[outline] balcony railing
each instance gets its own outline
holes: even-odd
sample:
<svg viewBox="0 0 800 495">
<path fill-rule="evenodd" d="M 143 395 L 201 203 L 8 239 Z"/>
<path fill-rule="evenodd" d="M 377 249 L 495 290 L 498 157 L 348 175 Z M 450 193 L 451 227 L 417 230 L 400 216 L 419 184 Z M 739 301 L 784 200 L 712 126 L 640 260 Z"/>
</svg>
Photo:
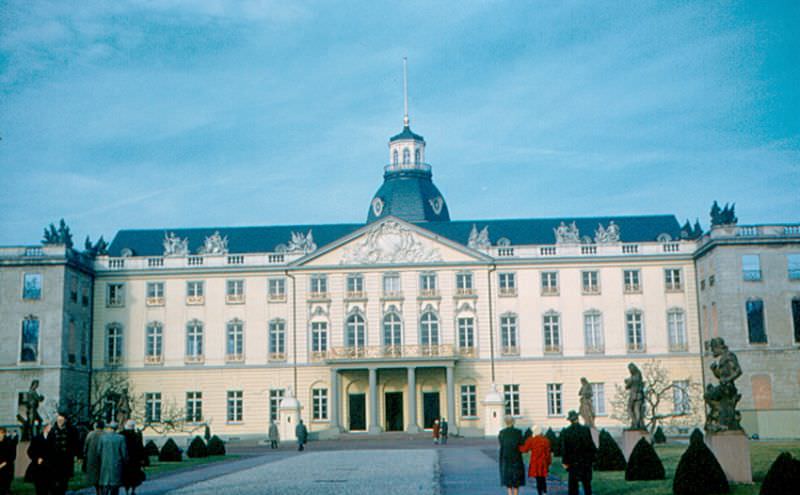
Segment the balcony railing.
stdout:
<svg viewBox="0 0 800 495">
<path fill-rule="evenodd" d="M 455 348 L 452 344 L 432 344 L 430 345 L 420 344 L 418 345 L 405 345 L 354 346 L 336 347 L 332 348 L 327 351 L 326 359 L 331 360 L 366 359 L 390 359 L 413 358 L 425 358 L 436 357 L 451 358 L 457 356 Z"/>
<path fill-rule="evenodd" d="M 504 297 L 513 297 L 517 296 L 517 289 L 514 287 L 504 287 L 506 288 L 500 287 L 498 293 L 499 291 L 499 296 Z"/>
<path fill-rule="evenodd" d="M 437 289 L 421 289 L 420 292 L 420 297 L 427 298 L 438 297 L 439 294 Z"/>
<path fill-rule="evenodd" d="M 455 295 L 458 297 L 472 296 L 476 293 L 474 289 L 470 287 L 471 288 L 457 288 L 456 291 Z"/>
<path fill-rule="evenodd" d="M 200 354 L 202 355 L 185 355 L 184 363 L 188 364 L 203 364 L 205 360 L 204 355 Z"/>
<path fill-rule="evenodd" d="M 235 353 L 231 354 L 226 354 L 225 358 L 225 362 L 228 363 L 243 363 L 245 359 L 243 353 Z"/>
<path fill-rule="evenodd" d="M 147 297 L 146 300 L 146 305 L 149 306 L 163 306 L 165 303 L 165 298 L 163 297 Z"/>
<path fill-rule="evenodd" d="M 284 293 L 269 293 L 268 296 L 268 301 L 271 302 L 286 302 L 287 298 L 286 294 Z"/>
<path fill-rule="evenodd" d="M 200 295 L 198 296 L 187 296 L 186 300 L 186 304 L 189 305 L 203 305 L 204 303 L 204 296 Z"/>
<path fill-rule="evenodd" d="M 358 300 L 365 299 L 366 295 L 364 291 L 347 291 L 346 294 L 346 299 L 354 300 Z"/>
<path fill-rule="evenodd" d="M 459 347 L 458 350 L 459 355 L 466 357 L 476 357 L 477 355 L 477 350 L 476 348 L 472 346 L 467 346 L 469 347 Z"/>
<path fill-rule="evenodd" d="M 243 294 L 230 294 L 226 295 L 226 303 L 229 304 L 242 304 L 245 302 L 245 298 Z"/>
<path fill-rule="evenodd" d="M 426 172 L 431 172 L 431 165 L 426 163 L 421 162 L 403 163 L 390 163 L 384 167 L 385 172 L 392 172 L 411 171 L 416 170 Z"/>
<path fill-rule="evenodd" d="M 163 364 L 163 355 L 159 354 L 160 355 L 146 355 L 144 359 L 144 364 L 147 365 L 159 365 Z"/>
<path fill-rule="evenodd" d="M 747 269 L 743 271 L 743 279 L 746 281 L 760 281 L 762 278 L 762 274 L 760 269 Z"/>
<path fill-rule="evenodd" d="M 500 350 L 502 356 L 518 356 L 520 355 L 520 351 L 518 346 L 503 345 Z"/>
<path fill-rule="evenodd" d="M 678 342 L 676 343 L 670 343 L 669 346 L 669 351 L 672 352 L 684 352 L 688 351 L 688 343 L 684 342 Z"/>
</svg>

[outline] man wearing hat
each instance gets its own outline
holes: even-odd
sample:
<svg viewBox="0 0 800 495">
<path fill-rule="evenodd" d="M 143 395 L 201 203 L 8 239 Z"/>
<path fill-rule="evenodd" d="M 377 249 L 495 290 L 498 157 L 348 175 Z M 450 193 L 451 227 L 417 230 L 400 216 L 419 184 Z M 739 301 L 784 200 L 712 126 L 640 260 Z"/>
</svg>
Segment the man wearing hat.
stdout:
<svg viewBox="0 0 800 495">
<path fill-rule="evenodd" d="M 562 452 L 562 464 L 569 472 L 568 485 L 568 495 L 579 495 L 578 483 L 583 483 L 584 495 L 591 495 L 592 464 L 596 453 L 596 448 L 591 436 L 589 428 L 579 424 L 577 411 L 570 410 L 566 419 L 572 424 L 561 432 Z"/>
</svg>

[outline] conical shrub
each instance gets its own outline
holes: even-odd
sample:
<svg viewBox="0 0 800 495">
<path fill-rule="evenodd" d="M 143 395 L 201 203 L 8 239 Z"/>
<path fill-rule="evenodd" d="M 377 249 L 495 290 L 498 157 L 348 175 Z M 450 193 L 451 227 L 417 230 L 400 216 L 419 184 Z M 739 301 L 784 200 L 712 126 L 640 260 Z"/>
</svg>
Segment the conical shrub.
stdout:
<svg viewBox="0 0 800 495">
<path fill-rule="evenodd" d="M 674 477 L 673 490 L 673 495 L 708 495 L 729 493 L 730 488 L 723 470 L 713 453 L 705 444 L 702 432 L 696 428 L 692 433 L 690 439 L 690 445 L 680 458 Z"/>
<path fill-rule="evenodd" d="M 148 457 L 159 456 L 160 452 L 158 447 L 153 440 L 150 440 L 145 444 L 144 449 L 145 455 Z"/>
<path fill-rule="evenodd" d="M 634 448 L 628 460 L 625 476 L 626 481 L 663 480 L 665 477 L 665 471 L 663 465 L 654 448 L 645 438 L 641 438 Z"/>
<path fill-rule="evenodd" d="M 195 436 L 189 446 L 187 450 L 187 456 L 191 458 L 203 458 L 208 456 L 208 449 L 204 440 L 199 436 Z"/>
<path fill-rule="evenodd" d="M 654 443 L 658 444 L 662 444 L 666 443 L 667 440 L 665 435 L 661 426 L 658 426 L 655 432 L 653 437 L 654 439 Z"/>
<path fill-rule="evenodd" d="M 164 462 L 182 462 L 182 452 L 173 439 L 168 438 L 164 445 L 163 445 L 159 454 L 159 461 Z"/>
<path fill-rule="evenodd" d="M 561 457 L 561 445 L 559 437 L 552 429 L 553 428 L 548 428 L 545 435 L 550 443 L 551 454 L 555 457 Z"/>
<path fill-rule="evenodd" d="M 783 495 L 797 489 L 800 485 L 800 460 L 793 458 L 789 452 L 782 452 L 776 459 L 771 466 L 765 477 L 761 487 L 760 495 Z"/>
<path fill-rule="evenodd" d="M 224 443 L 217 435 L 213 435 L 208 443 L 208 456 L 216 456 L 225 455 L 226 451 Z"/>
<path fill-rule="evenodd" d="M 627 464 L 623 453 L 617 443 L 609 433 L 605 430 L 601 430 L 599 437 L 599 446 L 595 462 L 595 469 L 599 471 L 622 471 L 626 469 Z"/>
</svg>

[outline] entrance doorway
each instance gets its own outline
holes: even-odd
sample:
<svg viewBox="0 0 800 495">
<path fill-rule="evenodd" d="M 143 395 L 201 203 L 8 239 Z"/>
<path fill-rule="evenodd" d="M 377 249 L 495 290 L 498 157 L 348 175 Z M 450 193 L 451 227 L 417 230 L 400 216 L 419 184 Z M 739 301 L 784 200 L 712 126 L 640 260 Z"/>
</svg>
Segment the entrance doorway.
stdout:
<svg viewBox="0 0 800 495">
<path fill-rule="evenodd" d="M 403 431 L 404 427 L 403 408 L 403 392 L 385 392 L 385 423 L 386 431 Z"/>
<path fill-rule="evenodd" d="M 439 419 L 440 411 L 439 392 L 423 392 L 423 426 L 426 430 L 432 428 L 435 420 Z"/>
<path fill-rule="evenodd" d="M 349 413 L 349 431 L 362 431 L 366 430 L 366 408 L 365 393 L 350 393 L 348 405 Z"/>
</svg>

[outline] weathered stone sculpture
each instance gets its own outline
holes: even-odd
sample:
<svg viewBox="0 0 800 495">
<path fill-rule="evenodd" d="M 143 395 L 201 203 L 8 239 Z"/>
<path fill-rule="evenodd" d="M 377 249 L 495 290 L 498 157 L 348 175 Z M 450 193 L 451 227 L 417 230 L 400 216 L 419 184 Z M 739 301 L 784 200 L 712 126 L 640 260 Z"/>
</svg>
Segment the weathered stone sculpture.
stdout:
<svg viewBox="0 0 800 495">
<path fill-rule="evenodd" d="M 593 393 L 592 386 L 585 377 L 581 377 L 581 387 L 579 392 L 580 402 L 579 414 L 582 418 L 585 425 L 591 428 L 594 427 L 595 414 L 593 406 Z"/>
<path fill-rule="evenodd" d="M 28 391 L 23 394 L 23 405 L 26 407 L 25 416 L 17 415 L 17 418 L 21 425 L 22 429 L 22 441 L 29 441 L 37 434 L 43 420 L 38 411 L 39 406 L 44 400 L 44 396 L 38 392 L 39 380 L 33 380 Z"/>
<path fill-rule="evenodd" d="M 708 344 L 712 354 L 717 360 L 711 364 L 710 368 L 713 374 L 719 381 L 718 385 L 708 384 L 704 395 L 708 410 L 705 428 L 707 432 L 717 432 L 731 430 L 742 430 L 740 423 L 741 414 L 735 409 L 741 397 L 734 383 L 741 375 L 742 371 L 735 354 L 730 351 L 722 338 L 717 337 L 710 340 Z"/>
<path fill-rule="evenodd" d="M 641 371 L 634 363 L 629 363 L 628 367 L 630 375 L 625 381 L 625 387 L 629 392 L 627 407 L 628 413 L 631 421 L 630 430 L 645 430 L 645 386 Z"/>
</svg>

